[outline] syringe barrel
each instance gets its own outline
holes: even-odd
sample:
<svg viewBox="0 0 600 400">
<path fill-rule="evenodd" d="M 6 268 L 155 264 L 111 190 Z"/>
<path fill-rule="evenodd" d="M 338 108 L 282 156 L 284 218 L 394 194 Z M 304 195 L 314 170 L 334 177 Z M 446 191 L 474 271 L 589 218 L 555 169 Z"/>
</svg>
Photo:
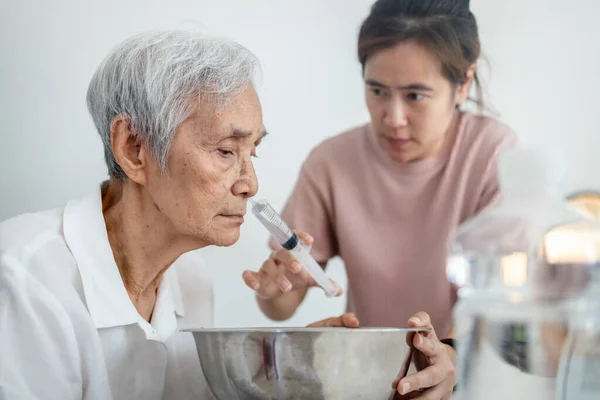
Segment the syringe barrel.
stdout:
<svg viewBox="0 0 600 400">
<path fill-rule="evenodd" d="M 292 239 L 295 235 L 287 225 L 280 217 L 277 212 L 273 209 L 269 203 L 264 200 L 253 201 L 252 202 L 253 205 L 252 210 L 253 213 L 277 241 L 282 245 Z"/>
<path fill-rule="evenodd" d="M 328 297 L 335 297 L 340 289 L 327 277 L 322 268 L 314 259 L 302 243 L 298 242 L 294 248 L 289 250 L 294 257 L 300 262 L 315 281 L 325 292 Z"/>
</svg>

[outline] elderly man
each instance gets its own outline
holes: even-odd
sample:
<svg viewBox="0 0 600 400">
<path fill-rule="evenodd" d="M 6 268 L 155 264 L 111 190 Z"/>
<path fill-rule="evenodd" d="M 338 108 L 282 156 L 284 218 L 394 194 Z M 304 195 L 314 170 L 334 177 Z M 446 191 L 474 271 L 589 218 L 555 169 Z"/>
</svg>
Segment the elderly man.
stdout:
<svg viewBox="0 0 600 400">
<path fill-rule="evenodd" d="M 258 60 L 247 50 L 234 43 L 178 31 L 146 33 L 128 39 L 109 54 L 91 80 L 87 96 L 88 107 L 103 143 L 110 179 L 85 198 L 70 201 L 64 208 L 19 216 L 0 224 L 0 396 L 4 399 L 131 399 L 210 399 L 191 334 L 179 329 L 211 326 L 212 316 L 212 292 L 199 267 L 203 264 L 192 251 L 209 245 L 230 246 L 238 240 L 248 198 L 256 194 L 258 184 L 251 159 L 265 134 L 260 103 L 252 83 Z M 356 327 L 359 323 L 351 314 L 318 323 Z"/>
<path fill-rule="evenodd" d="M 248 197 L 255 195 L 258 186 L 251 159 L 265 134 L 259 100 L 251 82 L 258 62 L 249 51 L 233 43 L 180 32 L 143 33 L 124 42 L 103 61 L 91 81 L 87 97 L 89 109 L 102 140 L 110 179 L 87 197 L 69 202 L 64 209 L 20 216 L 0 224 L 0 397 L 8 399 L 201 399 L 209 397 L 191 335 L 176 331 L 180 328 L 211 326 L 213 292 L 199 269 L 202 262 L 190 251 L 210 245 L 229 246 L 238 240 Z M 350 325 L 358 323 L 354 319 L 344 319 Z"/>
</svg>

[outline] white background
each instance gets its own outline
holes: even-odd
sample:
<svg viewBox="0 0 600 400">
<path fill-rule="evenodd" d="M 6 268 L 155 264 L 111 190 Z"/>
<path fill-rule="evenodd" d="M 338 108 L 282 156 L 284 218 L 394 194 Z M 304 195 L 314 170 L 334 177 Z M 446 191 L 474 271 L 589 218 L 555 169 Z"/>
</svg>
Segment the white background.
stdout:
<svg viewBox="0 0 600 400">
<path fill-rule="evenodd" d="M 272 133 L 260 150 L 257 166 L 261 187 L 259 195 L 267 198 L 279 210 L 294 184 L 301 163 L 311 148 L 325 138 L 367 120 L 358 63 L 355 55 L 358 26 L 367 13 L 372 0 L 217 0 L 114 0 L 96 1 L 64 0 L 0 0 L 0 220 L 23 212 L 61 206 L 68 199 L 88 193 L 106 176 L 101 145 L 85 107 L 85 93 L 91 74 L 110 48 L 121 40 L 143 29 L 183 27 L 198 28 L 226 35 L 241 42 L 257 54 L 263 65 L 263 77 L 259 87 L 267 129 Z M 479 22 L 483 50 L 492 68 L 485 67 L 488 101 L 524 140 L 555 145 L 564 150 L 572 167 L 566 189 L 600 188 L 600 158 L 596 157 L 600 143 L 600 117 L 598 95 L 600 88 L 600 0 L 473 0 L 471 6 Z M 213 248 L 201 250 L 207 261 L 207 272 L 215 281 L 216 326 L 252 326 L 272 324 L 258 310 L 251 291 L 244 286 L 241 275 L 244 268 L 257 268 L 268 254 L 266 233 L 251 215 L 242 229 L 241 240 L 230 249 Z M 327 300 L 320 292 L 312 293 L 288 325 L 301 325 L 343 312 L 345 299 Z M 343 265 L 338 260 L 328 272 L 345 285 Z"/>
<path fill-rule="evenodd" d="M 359 65 L 355 57 L 357 32 L 360 22 L 366 15 L 372 0 L 168 0 L 111 0 L 97 1 L 65 0 L 0 0 L 0 220 L 20 213 L 64 205 L 68 199 L 86 194 L 106 177 L 101 145 L 85 107 L 85 91 L 92 73 L 107 51 L 124 38 L 145 29 L 182 27 L 199 28 L 230 36 L 255 51 L 263 64 L 263 80 L 259 88 L 267 128 L 272 134 L 262 147 L 257 165 L 261 188 L 259 195 L 268 198 L 277 209 L 281 208 L 294 183 L 301 163 L 311 148 L 327 137 L 368 119 L 363 102 Z M 474 0 L 471 7 L 479 21 L 483 50 L 491 65 L 491 73 L 486 69 L 488 99 L 504 120 L 512 126 L 522 139 L 563 148 L 571 167 L 566 190 L 600 189 L 598 149 L 600 145 L 600 0 Z M 241 240 L 230 249 L 201 249 L 207 261 L 207 273 L 215 282 L 215 322 L 217 326 L 256 326 L 273 324 L 259 312 L 250 290 L 245 287 L 240 276 L 244 268 L 257 268 L 268 254 L 266 233 L 250 215 L 242 230 Z M 486 398 L 516 398 L 516 394 L 530 398 L 521 388 L 530 387 L 539 398 L 548 398 L 543 380 L 534 386 L 527 376 L 519 376 L 499 365 L 497 369 L 479 371 L 482 388 L 495 387 Z M 287 325 L 301 325 L 343 312 L 346 299 L 327 300 L 320 292 L 313 292 Z M 343 265 L 337 260 L 328 272 L 345 285 Z M 498 385 L 500 375 L 511 380 L 511 385 Z"/>
</svg>

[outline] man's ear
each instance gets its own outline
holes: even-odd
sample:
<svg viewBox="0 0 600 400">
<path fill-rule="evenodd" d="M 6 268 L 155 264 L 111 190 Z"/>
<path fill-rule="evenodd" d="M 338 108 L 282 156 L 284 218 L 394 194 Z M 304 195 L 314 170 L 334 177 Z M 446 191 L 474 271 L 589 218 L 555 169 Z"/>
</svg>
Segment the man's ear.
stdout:
<svg viewBox="0 0 600 400">
<path fill-rule="evenodd" d="M 118 164 L 124 172 L 127 178 L 141 185 L 145 185 L 147 181 L 147 170 L 149 153 L 142 144 L 140 137 L 133 132 L 130 119 L 127 115 L 119 115 L 111 122 L 111 146 L 113 154 Z"/>
<path fill-rule="evenodd" d="M 468 96 L 470 87 L 474 79 L 476 71 L 476 64 L 472 64 L 469 68 L 466 73 L 466 78 L 465 82 L 460 85 L 457 90 L 456 97 L 456 105 L 458 106 L 466 100 Z"/>
</svg>

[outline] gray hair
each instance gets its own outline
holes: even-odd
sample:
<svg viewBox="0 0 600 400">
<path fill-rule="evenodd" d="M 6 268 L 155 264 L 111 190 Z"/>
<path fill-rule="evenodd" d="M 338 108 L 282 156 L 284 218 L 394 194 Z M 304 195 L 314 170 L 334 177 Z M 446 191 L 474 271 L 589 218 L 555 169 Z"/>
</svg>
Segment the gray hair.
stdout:
<svg viewBox="0 0 600 400">
<path fill-rule="evenodd" d="M 135 135 L 139 135 L 164 173 L 166 173 L 167 158 L 176 129 L 195 112 L 200 102 L 211 100 L 222 104 L 243 91 L 249 84 L 253 84 L 259 61 L 249 50 L 230 40 L 206 36 L 196 33 L 184 31 L 155 31 L 139 34 L 126 40 L 114 49 L 102 62 L 92 78 L 87 93 L 87 106 L 104 145 L 104 154 L 110 177 L 123 181 L 126 175 L 115 159 L 111 145 L 111 125 L 116 116 L 121 116 L 128 120 Z"/>
</svg>

